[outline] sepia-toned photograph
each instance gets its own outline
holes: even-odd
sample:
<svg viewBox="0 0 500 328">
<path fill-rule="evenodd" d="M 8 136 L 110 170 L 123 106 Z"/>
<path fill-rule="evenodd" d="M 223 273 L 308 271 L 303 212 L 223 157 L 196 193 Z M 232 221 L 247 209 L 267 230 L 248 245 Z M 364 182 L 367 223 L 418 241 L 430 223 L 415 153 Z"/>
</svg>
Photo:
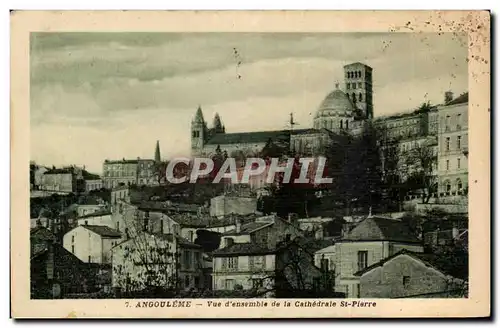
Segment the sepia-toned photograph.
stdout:
<svg viewBox="0 0 500 328">
<path fill-rule="evenodd" d="M 337 317 L 373 315 L 389 301 L 409 308 L 404 311 L 418 311 L 416 301 L 434 317 L 432 302 L 457 302 L 455 316 L 459 316 L 473 299 L 482 298 L 475 314 L 489 315 L 489 275 L 473 279 L 471 269 L 489 274 L 489 79 L 479 69 L 489 72 L 489 16 L 481 12 L 453 12 L 460 19 L 445 25 L 446 17 L 419 14 L 400 26 L 365 30 L 274 30 L 224 29 L 226 25 L 198 30 L 74 29 L 58 25 L 52 30 L 22 28 L 26 54 L 12 62 L 22 62 L 22 83 L 25 108 L 14 102 L 12 108 L 13 135 L 23 135 L 21 143 L 11 145 L 19 167 L 11 173 L 25 176 L 10 181 L 19 193 L 11 217 L 12 231 L 24 240 L 13 246 L 13 290 L 19 304 L 13 306 L 23 316 L 51 317 L 62 304 L 70 304 L 71 313 L 60 309 L 54 317 L 85 317 L 93 307 L 92 317 L 100 317 L 97 304 L 112 304 L 114 309 L 105 316 L 197 317 L 210 317 L 213 310 L 221 317 L 244 317 Z M 479 21 L 472 32 L 482 32 L 480 56 L 471 55 L 470 17 Z M 21 308 L 21 301 L 51 306 L 50 312 Z M 352 13 L 348 17 L 378 17 L 376 12 Z M 18 23 L 27 24 L 28 16 L 18 11 Z M 385 307 L 387 317 L 400 309 Z M 106 20 L 102 14 L 93 18 L 97 22 Z M 341 14 L 326 11 L 324 18 Z M 472 72 L 471 61 L 481 66 Z M 254 12 L 247 20 L 265 14 Z M 35 16 L 44 21 L 43 11 Z"/>
</svg>

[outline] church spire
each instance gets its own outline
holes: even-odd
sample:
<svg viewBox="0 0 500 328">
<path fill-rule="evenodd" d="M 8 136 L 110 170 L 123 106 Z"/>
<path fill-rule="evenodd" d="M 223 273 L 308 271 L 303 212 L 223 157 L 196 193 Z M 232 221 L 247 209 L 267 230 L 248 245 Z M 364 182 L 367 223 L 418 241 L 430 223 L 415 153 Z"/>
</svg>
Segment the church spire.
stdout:
<svg viewBox="0 0 500 328">
<path fill-rule="evenodd" d="M 220 133 L 224 132 L 224 128 L 220 117 L 218 113 L 216 113 L 214 117 L 213 124 L 213 128 L 216 133 Z"/>
<path fill-rule="evenodd" d="M 157 163 L 161 162 L 161 158 L 160 151 L 159 141 L 157 139 L 155 151 L 155 155 L 154 159 Z"/>
<path fill-rule="evenodd" d="M 205 122 L 204 119 L 202 111 L 201 106 L 199 105 L 196 112 L 194 120 L 193 120 L 194 122 L 203 123 Z"/>
</svg>

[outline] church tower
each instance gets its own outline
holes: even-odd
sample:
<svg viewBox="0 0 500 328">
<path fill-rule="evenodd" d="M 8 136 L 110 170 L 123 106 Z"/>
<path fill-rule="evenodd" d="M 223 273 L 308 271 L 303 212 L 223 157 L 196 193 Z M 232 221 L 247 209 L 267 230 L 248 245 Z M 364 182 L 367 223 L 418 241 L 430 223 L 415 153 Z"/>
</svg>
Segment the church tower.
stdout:
<svg viewBox="0 0 500 328">
<path fill-rule="evenodd" d="M 373 118 L 373 93 L 372 84 L 373 80 L 372 73 L 372 68 L 362 63 L 355 63 L 344 66 L 345 84 L 345 91 L 356 108 L 361 109 L 366 118 Z"/>
<path fill-rule="evenodd" d="M 193 154 L 200 153 L 204 146 L 206 135 L 206 123 L 203 116 L 202 110 L 199 105 L 195 115 L 191 123 L 191 149 Z"/>
<path fill-rule="evenodd" d="M 159 142 L 157 139 L 156 145 L 154 159 L 155 163 L 159 163 L 161 162 L 161 158 Z"/>
</svg>

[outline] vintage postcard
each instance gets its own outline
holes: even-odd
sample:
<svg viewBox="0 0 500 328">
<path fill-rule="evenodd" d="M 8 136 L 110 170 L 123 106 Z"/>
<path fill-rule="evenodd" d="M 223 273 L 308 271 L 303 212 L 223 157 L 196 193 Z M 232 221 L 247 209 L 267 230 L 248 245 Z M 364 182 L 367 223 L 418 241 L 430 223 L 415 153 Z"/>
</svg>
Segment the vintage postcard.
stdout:
<svg viewBox="0 0 500 328">
<path fill-rule="evenodd" d="M 109 11 L 15 11 L 11 13 L 11 237 L 11 314 L 15 318 L 204 318 L 490 317 L 490 13 L 486 11 L 253 11 L 159 12 Z"/>
</svg>

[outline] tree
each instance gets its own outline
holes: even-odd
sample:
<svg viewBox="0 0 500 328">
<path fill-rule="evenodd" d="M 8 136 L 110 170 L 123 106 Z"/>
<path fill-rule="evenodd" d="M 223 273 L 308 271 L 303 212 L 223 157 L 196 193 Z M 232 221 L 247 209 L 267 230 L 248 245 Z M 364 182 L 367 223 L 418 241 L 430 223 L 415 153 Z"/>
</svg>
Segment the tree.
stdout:
<svg viewBox="0 0 500 328">
<path fill-rule="evenodd" d="M 381 145 L 379 141 L 380 137 L 380 133 L 376 127 L 371 124 L 366 124 L 360 136 L 353 136 L 345 134 L 337 135 L 326 149 L 326 153 L 329 176 L 333 178 L 333 184 L 330 186 L 332 194 L 337 196 L 337 201 L 342 202 L 348 216 L 351 213 L 353 205 L 362 208 L 366 211 L 371 208 L 376 204 L 380 204 L 383 187 L 383 174 Z"/>
<path fill-rule="evenodd" d="M 410 150 L 406 160 L 406 164 L 410 172 L 411 172 L 407 180 L 407 188 L 410 190 L 421 191 L 422 201 L 424 204 L 428 203 L 433 193 L 437 192 L 437 186 L 436 175 L 433 173 L 437 163 L 437 157 L 432 147 L 422 144 L 417 144 L 414 148 Z"/>
</svg>

